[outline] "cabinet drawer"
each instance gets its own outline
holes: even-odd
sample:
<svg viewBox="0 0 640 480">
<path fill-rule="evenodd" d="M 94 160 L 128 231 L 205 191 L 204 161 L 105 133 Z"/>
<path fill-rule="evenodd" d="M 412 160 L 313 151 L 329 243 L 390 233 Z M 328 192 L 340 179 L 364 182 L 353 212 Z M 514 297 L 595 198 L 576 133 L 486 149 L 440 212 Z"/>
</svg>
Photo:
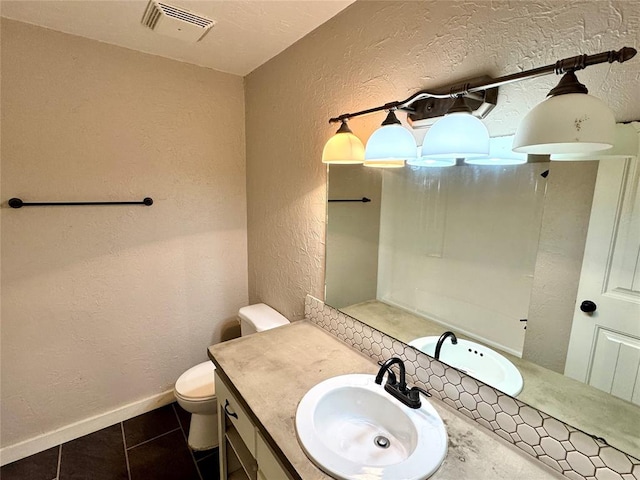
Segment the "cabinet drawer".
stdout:
<svg viewBox="0 0 640 480">
<path fill-rule="evenodd" d="M 259 469 L 258 476 L 259 480 L 285 480 L 290 478 L 290 477 L 280 464 L 263 438 L 261 434 L 257 433 L 256 436 L 256 445 L 257 453 L 256 457 Z"/>
<path fill-rule="evenodd" d="M 227 417 L 232 423 L 242 439 L 252 456 L 256 457 L 256 433 L 255 428 L 246 412 L 241 406 L 218 375 L 215 375 L 215 381 L 216 397 L 222 411 L 227 413 Z M 221 436 L 225 432 L 220 432 Z"/>
</svg>

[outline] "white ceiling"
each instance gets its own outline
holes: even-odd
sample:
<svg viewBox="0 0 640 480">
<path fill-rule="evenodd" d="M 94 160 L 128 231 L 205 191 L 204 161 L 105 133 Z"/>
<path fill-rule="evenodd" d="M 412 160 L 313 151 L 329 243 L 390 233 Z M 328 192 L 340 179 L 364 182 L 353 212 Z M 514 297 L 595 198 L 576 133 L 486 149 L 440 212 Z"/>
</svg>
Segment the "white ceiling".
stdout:
<svg viewBox="0 0 640 480">
<path fill-rule="evenodd" d="M 221 71 L 244 76 L 282 51 L 351 4 L 355 0 L 261 0 L 163 0 L 168 4 L 183 8 L 212 19 L 218 22 L 200 42 L 192 43 L 155 33 L 140 23 L 148 0 L 16 0 L 12 1 L 2 0 L 0 6 L 1 16 L 92 39 Z"/>
</svg>

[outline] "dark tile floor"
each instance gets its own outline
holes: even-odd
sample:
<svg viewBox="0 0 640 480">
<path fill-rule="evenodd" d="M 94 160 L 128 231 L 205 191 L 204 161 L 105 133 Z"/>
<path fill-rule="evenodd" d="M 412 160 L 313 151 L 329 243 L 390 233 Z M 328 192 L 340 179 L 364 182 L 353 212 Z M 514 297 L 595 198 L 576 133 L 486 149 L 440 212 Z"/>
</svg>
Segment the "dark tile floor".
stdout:
<svg viewBox="0 0 640 480">
<path fill-rule="evenodd" d="M 190 415 L 174 403 L 50 449 L 4 466 L 0 470 L 0 480 L 219 480 L 218 449 L 202 452 L 193 452 L 188 448 L 186 440 L 189 428 Z"/>
</svg>

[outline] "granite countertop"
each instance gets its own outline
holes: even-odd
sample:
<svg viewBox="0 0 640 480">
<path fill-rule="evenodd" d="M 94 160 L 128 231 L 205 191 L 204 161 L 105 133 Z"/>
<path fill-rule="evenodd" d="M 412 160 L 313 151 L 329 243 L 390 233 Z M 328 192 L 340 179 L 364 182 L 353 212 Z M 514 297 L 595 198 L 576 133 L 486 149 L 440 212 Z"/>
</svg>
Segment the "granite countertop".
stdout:
<svg viewBox="0 0 640 480">
<path fill-rule="evenodd" d="M 295 414 L 299 401 L 310 388 L 327 378 L 348 373 L 377 373 L 378 367 L 374 362 L 308 321 L 300 321 L 282 327 L 215 345 L 209 348 L 209 355 L 223 378 L 227 378 L 241 397 L 261 432 L 271 446 L 277 446 L 277 453 L 304 480 L 328 479 L 332 478 L 321 471 L 306 457 L 297 440 L 295 430 Z M 449 442 L 447 457 L 436 473 L 431 478 L 435 480 L 456 480 L 468 478 L 494 480 L 517 478 L 523 480 L 560 479 L 564 477 L 437 400 L 430 399 L 446 425 Z"/>
</svg>

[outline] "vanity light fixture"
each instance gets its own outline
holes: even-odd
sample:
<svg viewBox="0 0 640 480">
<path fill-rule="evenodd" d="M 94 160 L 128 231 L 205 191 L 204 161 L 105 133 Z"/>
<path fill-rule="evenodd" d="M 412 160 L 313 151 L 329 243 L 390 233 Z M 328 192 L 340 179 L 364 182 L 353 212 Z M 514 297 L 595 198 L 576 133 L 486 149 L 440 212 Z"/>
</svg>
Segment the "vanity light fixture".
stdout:
<svg viewBox="0 0 640 480">
<path fill-rule="evenodd" d="M 512 147 L 515 152 L 534 154 L 562 154 L 601 151 L 612 147 L 614 139 L 615 119 L 613 113 L 603 101 L 588 94 L 588 88 L 579 82 L 574 71 L 568 71 L 561 79 L 558 85 L 549 92 L 548 98 L 532 109 L 519 124 Z"/>
<path fill-rule="evenodd" d="M 423 143 L 421 158 L 428 159 L 440 159 L 473 158 L 489 155 L 489 132 L 481 120 L 473 116 L 471 110 L 467 105 L 463 96 L 458 96 L 446 115 L 435 122 L 428 130 Z"/>
<path fill-rule="evenodd" d="M 326 144 L 323 150 L 322 162 L 332 164 L 362 164 L 364 161 L 364 146 L 361 140 L 355 136 L 347 124 L 347 119 L 342 119 L 340 127 L 335 134 Z"/>
<path fill-rule="evenodd" d="M 394 109 L 389 109 L 386 119 L 382 122 L 381 127 L 376 130 L 371 136 L 367 142 L 365 150 L 365 157 L 364 166 L 382 168 L 394 168 L 403 167 L 406 160 L 415 159 L 417 156 L 417 147 L 415 139 L 411 133 L 407 129 L 403 127 L 395 114 Z"/>
<path fill-rule="evenodd" d="M 400 123 L 392 112 L 399 110 L 407 112 L 411 121 L 415 124 L 425 119 L 440 117 L 451 108 L 452 99 L 472 101 L 480 104 L 473 112 L 476 117 L 484 118 L 497 103 L 497 91 L 500 86 L 553 73 L 565 75 L 558 86 L 551 92 L 551 96 L 527 115 L 518 129 L 514 142 L 514 148 L 521 153 L 551 154 L 560 153 L 567 154 L 606 149 L 613 144 L 613 114 L 603 102 L 586 94 L 586 87 L 578 82 L 574 72 L 601 63 L 625 62 L 636 56 L 637 50 L 629 46 L 619 50 L 566 58 L 549 65 L 496 78 L 482 77 L 432 90 L 422 90 L 404 100 L 390 102 L 380 106 L 352 113 L 346 113 L 330 119 L 329 123 L 336 123 L 356 117 L 385 110 L 396 119 L 389 124 L 389 115 L 382 125 L 392 127 L 398 132 L 402 130 L 411 135 Z M 390 142 L 391 135 L 381 134 L 382 128 L 374 132 L 365 149 L 365 166 L 401 166 L 406 158 L 411 165 L 430 164 L 437 158 L 430 154 L 432 147 L 428 145 L 429 139 L 425 139 L 423 146 L 428 155 L 423 154 L 419 160 L 408 152 L 393 151 L 390 145 L 385 146 L 381 142 Z M 549 115 L 567 115 L 571 111 L 583 112 L 578 115 L 570 114 L 568 124 L 565 119 L 560 127 L 551 127 Z M 439 149 L 439 156 L 451 164 L 454 158 L 461 158 Z M 449 145 L 450 151 L 470 159 L 475 153 L 455 152 L 457 145 Z M 407 137 L 398 133 L 394 138 Z M 394 165 L 384 165 L 385 161 L 389 161 Z M 461 118 L 468 114 L 452 116 Z"/>
<path fill-rule="evenodd" d="M 551 155 L 551 161 L 586 161 L 608 159 L 623 159 L 635 157 L 638 155 L 639 144 L 638 133 L 632 124 L 620 124 L 615 126 L 614 141 L 613 147 L 609 149 L 592 153 L 564 154 L 555 154 Z"/>
</svg>

